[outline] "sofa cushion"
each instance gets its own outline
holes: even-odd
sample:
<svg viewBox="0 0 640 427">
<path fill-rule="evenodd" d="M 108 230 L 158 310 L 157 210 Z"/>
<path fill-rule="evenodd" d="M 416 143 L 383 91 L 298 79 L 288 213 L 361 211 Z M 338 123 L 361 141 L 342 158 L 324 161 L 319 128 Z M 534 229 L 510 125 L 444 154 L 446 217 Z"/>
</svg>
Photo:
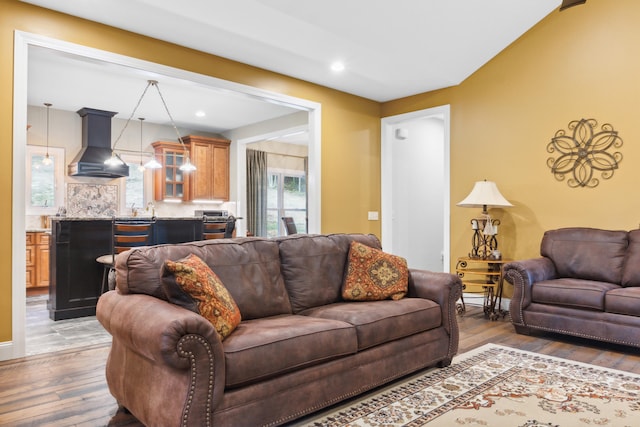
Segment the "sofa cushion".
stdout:
<svg viewBox="0 0 640 427">
<path fill-rule="evenodd" d="M 351 354 L 357 352 L 357 341 L 355 327 L 342 321 L 295 315 L 282 315 L 241 322 L 235 332 L 224 341 L 226 372 L 226 387 L 234 387 L 247 384 Z"/>
<path fill-rule="evenodd" d="M 430 300 L 418 298 L 405 298 L 398 301 L 389 300 L 352 303 L 354 302 L 343 302 L 309 309 L 300 313 L 306 316 L 337 320 L 354 325 L 357 332 L 358 350 L 369 348 L 377 345 L 438 327 L 442 324 L 441 313 L 441 307 L 436 303 Z"/>
<path fill-rule="evenodd" d="M 181 305 L 198 313 L 211 322 L 223 341 L 237 326 L 241 320 L 241 314 L 235 302 L 225 287 L 216 275 L 200 258 L 193 254 L 189 254 L 186 258 L 176 261 L 167 260 L 164 265 L 163 284 L 170 302 Z"/>
<path fill-rule="evenodd" d="M 547 280 L 534 283 L 532 287 L 532 302 L 543 304 L 559 305 L 603 311 L 605 310 L 605 294 L 610 290 L 619 288 L 619 286 L 611 283 L 579 279 L 563 278 L 564 279 Z"/>
<path fill-rule="evenodd" d="M 622 286 L 629 287 L 640 287 L 640 230 L 636 229 L 629 232 L 628 236 L 629 240 L 629 245 L 624 264 L 622 280 Z"/>
<path fill-rule="evenodd" d="M 296 313 L 309 308 L 341 301 L 341 289 L 350 242 L 354 240 L 369 246 L 380 249 L 380 243 L 376 236 L 360 234 L 312 235 L 298 234 L 275 239 L 279 244 L 283 279 L 290 299 L 293 312 Z"/>
<path fill-rule="evenodd" d="M 342 298 L 351 301 L 375 301 L 387 299 L 399 300 L 406 295 L 408 288 L 408 269 L 406 259 L 382 251 L 354 241 L 350 245 L 347 261 L 347 269 L 342 288 Z"/>
<path fill-rule="evenodd" d="M 556 267 L 559 277 L 575 278 L 620 284 L 622 279 L 622 270 L 628 243 L 628 233 L 624 231 L 613 231 L 588 228 L 564 228 L 545 232 L 541 245 L 541 255 L 550 258 Z"/>
<path fill-rule="evenodd" d="M 612 290 L 607 293 L 605 299 L 605 312 L 614 313 L 640 317 L 640 287 L 630 287 L 628 288 L 621 288 Z"/>
<path fill-rule="evenodd" d="M 281 274 L 278 244 L 274 239 L 255 238 L 220 239 L 154 246 L 123 252 L 116 257 L 117 288 L 123 293 L 143 293 L 167 300 L 161 284 L 160 276 L 162 266 L 167 259 L 175 260 L 183 258 L 192 253 L 204 261 L 216 274 L 225 285 L 238 306 L 244 320 L 282 314 L 291 314 L 291 307 Z"/>
</svg>

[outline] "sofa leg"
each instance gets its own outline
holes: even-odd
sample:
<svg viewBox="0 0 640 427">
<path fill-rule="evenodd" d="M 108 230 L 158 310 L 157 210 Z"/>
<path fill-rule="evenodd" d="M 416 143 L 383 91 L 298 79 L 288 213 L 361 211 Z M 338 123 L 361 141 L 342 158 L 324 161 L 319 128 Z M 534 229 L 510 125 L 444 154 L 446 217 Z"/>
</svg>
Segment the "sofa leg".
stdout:
<svg viewBox="0 0 640 427">
<path fill-rule="evenodd" d="M 438 362 L 437 365 L 438 368 L 442 368 L 447 367 L 451 365 L 452 360 L 451 358 L 447 358 Z"/>
<path fill-rule="evenodd" d="M 531 335 L 531 331 L 529 327 L 520 325 L 514 325 L 515 331 L 519 334 L 527 335 Z"/>
<path fill-rule="evenodd" d="M 117 409 L 115 413 L 109 421 L 107 425 L 111 426 L 140 425 L 139 422 L 127 408 L 122 405 L 123 404 L 118 403 Z"/>
</svg>

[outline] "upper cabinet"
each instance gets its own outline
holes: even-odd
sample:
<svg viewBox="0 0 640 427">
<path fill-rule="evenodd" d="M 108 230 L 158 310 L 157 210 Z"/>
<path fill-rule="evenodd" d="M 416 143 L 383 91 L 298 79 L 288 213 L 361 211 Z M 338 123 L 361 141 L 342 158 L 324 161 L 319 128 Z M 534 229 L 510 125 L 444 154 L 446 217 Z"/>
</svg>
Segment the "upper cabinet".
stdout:
<svg viewBox="0 0 640 427">
<path fill-rule="evenodd" d="M 191 178 L 189 190 L 190 200 L 216 200 L 229 201 L 229 151 L 230 141 L 226 139 L 213 138 L 189 135 L 183 138 L 184 143 L 189 147 L 192 163 L 198 168 L 193 172 L 191 172 Z"/>
<path fill-rule="evenodd" d="M 185 153 L 181 144 L 170 142 L 160 141 L 152 144 L 157 158 L 161 160 L 162 168 L 154 170 L 154 196 L 155 200 L 187 200 L 188 190 L 187 172 L 183 172 L 179 167 L 183 165 L 185 158 Z"/>
<path fill-rule="evenodd" d="M 226 139 L 190 135 L 182 138 L 189 151 L 190 160 L 196 168 L 196 171 L 185 172 L 180 169 L 186 158 L 182 145 L 178 143 L 160 141 L 152 144 L 157 155 L 164 167 L 155 171 L 155 199 L 159 200 L 206 201 L 216 200 L 223 201 L 229 201 L 229 151 L 230 141 Z"/>
</svg>

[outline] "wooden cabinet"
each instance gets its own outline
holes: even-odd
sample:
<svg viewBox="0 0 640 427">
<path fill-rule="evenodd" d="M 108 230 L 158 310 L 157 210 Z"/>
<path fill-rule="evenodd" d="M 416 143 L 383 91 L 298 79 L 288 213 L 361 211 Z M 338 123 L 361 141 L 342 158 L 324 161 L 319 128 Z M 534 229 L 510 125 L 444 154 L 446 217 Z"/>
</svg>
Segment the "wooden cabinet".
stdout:
<svg viewBox="0 0 640 427">
<path fill-rule="evenodd" d="M 185 154 L 182 144 L 170 142 L 160 141 L 152 144 L 157 158 L 159 158 L 163 167 L 154 171 L 154 196 L 155 200 L 187 200 L 188 190 L 188 185 L 187 174 L 179 168 L 184 164 Z"/>
<path fill-rule="evenodd" d="M 182 139 L 190 149 L 191 160 L 197 169 L 191 173 L 189 190 L 190 194 L 190 200 L 216 200 L 229 201 L 229 150 L 230 140 L 189 135 Z"/>
<path fill-rule="evenodd" d="M 37 251 L 36 249 L 37 265 L 36 283 L 38 287 L 48 287 L 50 280 L 49 268 L 50 258 L 50 234 L 46 233 L 37 233 L 36 239 Z"/>
<path fill-rule="evenodd" d="M 26 235 L 26 287 L 28 288 L 35 287 L 36 280 L 35 276 L 36 276 L 35 258 L 36 260 L 35 251 L 36 251 L 35 244 L 35 233 L 27 232 Z"/>
<path fill-rule="evenodd" d="M 26 288 L 49 287 L 49 250 L 50 234 L 42 232 L 26 232 Z"/>
<path fill-rule="evenodd" d="M 185 162 L 185 152 L 183 147 L 180 143 L 159 141 L 152 144 L 157 155 L 164 167 L 155 171 L 155 200 L 209 201 L 214 200 L 229 201 L 229 149 L 230 141 L 225 139 L 189 135 L 182 138 L 189 152 L 190 160 L 197 170 L 190 172 L 184 172 L 179 169 Z"/>
</svg>

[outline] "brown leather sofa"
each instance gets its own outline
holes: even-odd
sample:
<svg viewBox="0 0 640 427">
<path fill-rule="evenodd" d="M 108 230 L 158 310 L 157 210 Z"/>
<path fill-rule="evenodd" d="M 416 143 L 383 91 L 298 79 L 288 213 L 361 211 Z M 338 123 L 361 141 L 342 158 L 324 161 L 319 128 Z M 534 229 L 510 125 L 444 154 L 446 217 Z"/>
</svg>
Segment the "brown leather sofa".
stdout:
<svg viewBox="0 0 640 427">
<path fill-rule="evenodd" d="M 514 285 L 514 293 L 510 303 L 510 319 L 518 333 L 528 334 L 535 330 L 552 332 L 636 347 L 640 347 L 640 230 L 624 231 L 615 231 L 587 228 L 564 228 L 545 232 L 541 244 L 541 257 L 509 263 L 504 266 L 504 278 Z"/>
<path fill-rule="evenodd" d="M 116 289 L 101 295 L 97 307 L 97 318 L 114 339 L 105 371 L 110 392 L 120 404 L 147 426 L 228 426 L 279 425 L 336 403 L 426 367 L 448 365 L 459 348 L 455 304 L 461 293 L 461 282 L 455 275 L 410 269 L 408 296 L 397 301 L 349 302 L 341 300 L 340 291 L 350 242 L 354 240 L 379 249 L 381 244 L 375 236 L 358 234 L 312 235 L 298 234 L 277 239 L 247 238 L 202 241 L 176 245 L 162 245 L 128 251 L 116 258 Z M 160 272 L 164 261 L 181 259 L 193 252 L 206 262 L 219 277 L 239 307 L 242 317 L 241 324 L 221 342 L 211 323 L 197 313 L 168 302 L 162 290 Z"/>
</svg>

